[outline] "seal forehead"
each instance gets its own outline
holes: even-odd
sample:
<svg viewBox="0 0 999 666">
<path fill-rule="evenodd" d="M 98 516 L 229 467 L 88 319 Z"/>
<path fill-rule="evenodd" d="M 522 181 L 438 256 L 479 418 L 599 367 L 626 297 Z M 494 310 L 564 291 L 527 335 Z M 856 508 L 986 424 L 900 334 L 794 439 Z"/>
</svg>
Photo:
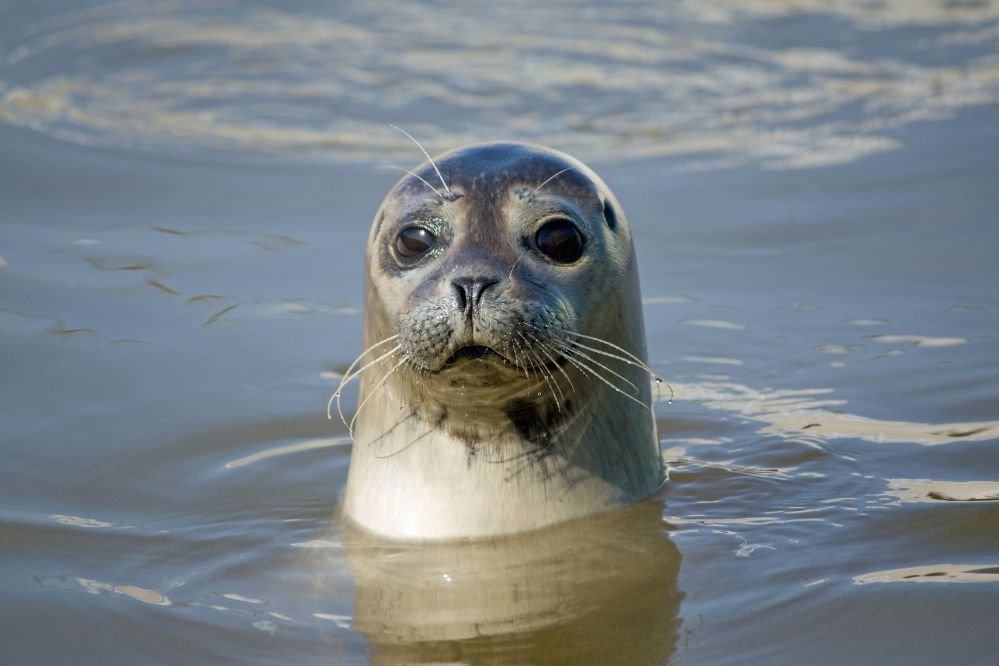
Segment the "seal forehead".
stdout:
<svg viewBox="0 0 999 666">
<path fill-rule="evenodd" d="M 587 168 L 573 158 L 544 147 L 521 143 L 494 143 L 461 148 L 438 157 L 437 164 L 449 186 L 470 195 L 480 196 L 505 192 L 512 186 L 540 185 L 560 171 L 566 171 L 548 184 L 563 193 L 581 196 L 594 196 L 598 194 L 598 188 Z"/>
<path fill-rule="evenodd" d="M 617 220 L 612 209 L 608 214 L 606 210 L 616 200 L 601 179 L 585 165 L 572 157 L 541 145 L 513 142 L 471 145 L 441 154 L 401 179 L 388 193 L 379 210 L 369 238 L 372 242 L 381 234 L 383 223 L 438 216 L 455 217 L 480 225 L 492 217 L 504 214 L 511 204 L 529 203 L 536 192 L 542 198 L 555 196 L 590 213 L 599 213 L 602 206 L 610 227 L 615 227 Z"/>
</svg>

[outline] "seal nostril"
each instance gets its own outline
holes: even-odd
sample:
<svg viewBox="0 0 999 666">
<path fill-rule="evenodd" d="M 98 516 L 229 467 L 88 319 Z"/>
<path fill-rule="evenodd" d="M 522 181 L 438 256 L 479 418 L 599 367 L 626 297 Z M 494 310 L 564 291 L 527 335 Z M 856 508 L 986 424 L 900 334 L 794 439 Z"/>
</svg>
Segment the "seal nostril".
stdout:
<svg viewBox="0 0 999 666">
<path fill-rule="evenodd" d="M 455 290 L 457 310 L 466 311 L 466 304 L 468 300 L 466 294 L 465 288 L 456 280 L 451 283 Z"/>
<path fill-rule="evenodd" d="M 452 284 L 455 289 L 458 308 L 465 313 L 466 317 L 471 316 L 472 312 L 479 308 L 482 295 L 487 289 L 501 281 L 497 278 L 480 276 L 460 276 L 452 280 Z"/>
</svg>

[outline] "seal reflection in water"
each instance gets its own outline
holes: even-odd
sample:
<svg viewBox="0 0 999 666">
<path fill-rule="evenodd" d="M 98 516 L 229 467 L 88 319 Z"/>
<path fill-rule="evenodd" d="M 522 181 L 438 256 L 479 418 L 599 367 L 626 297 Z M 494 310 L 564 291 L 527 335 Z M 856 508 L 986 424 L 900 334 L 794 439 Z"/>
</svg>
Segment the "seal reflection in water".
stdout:
<svg viewBox="0 0 999 666">
<path fill-rule="evenodd" d="M 366 636 L 371 663 L 380 666 L 411 664 L 513 664 L 640 666 L 666 664 L 677 648 L 680 605 L 684 595 L 676 586 L 681 559 L 662 522 L 660 502 L 645 502 L 623 509 L 509 538 L 411 544 L 385 541 L 349 530 L 337 535 L 350 544 L 345 553 L 356 588 L 351 627 Z M 335 578 L 340 561 L 317 568 L 325 576 Z M 343 587 L 330 579 L 328 590 L 333 594 Z"/>
<path fill-rule="evenodd" d="M 501 143 L 473 146 L 446 153 L 401 179 L 383 201 L 371 229 L 366 254 L 365 351 L 344 378 L 362 377 L 358 410 L 350 425 L 354 443 L 343 507 L 347 516 L 369 532 L 396 539 L 435 540 L 520 533 L 632 503 L 653 494 L 665 479 L 653 417 L 635 256 L 627 222 L 612 192 L 588 167 L 566 155 L 534 144 Z"/>
</svg>

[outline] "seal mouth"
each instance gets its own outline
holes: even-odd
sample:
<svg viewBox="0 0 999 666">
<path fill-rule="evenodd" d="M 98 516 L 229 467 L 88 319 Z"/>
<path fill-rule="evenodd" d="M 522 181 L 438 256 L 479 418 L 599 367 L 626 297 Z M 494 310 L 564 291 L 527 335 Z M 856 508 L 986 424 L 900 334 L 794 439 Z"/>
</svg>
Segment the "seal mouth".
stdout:
<svg viewBox="0 0 999 666">
<path fill-rule="evenodd" d="M 463 360 L 480 360 L 507 363 L 506 358 L 491 348 L 483 345 L 468 345 L 458 349 L 444 362 L 444 367 L 452 366 Z"/>
<path fill-rule="evenodd" d="M 499 352 L 490 347 L 482 345 L 468 345 L 457 349 L 447 358 L 441 366 L 441 370 L 449 369 L 459 364 L 463 361 L 477 361 L 517 367 L 512 361 Z M 562 367 L 569 362 L 566 356 L 558 354 L 555 358 L 544 362 L 539 359 L 534 367 L 535 372 L 539 368 L 547 368 L 551 370 Z"/>
</svg>

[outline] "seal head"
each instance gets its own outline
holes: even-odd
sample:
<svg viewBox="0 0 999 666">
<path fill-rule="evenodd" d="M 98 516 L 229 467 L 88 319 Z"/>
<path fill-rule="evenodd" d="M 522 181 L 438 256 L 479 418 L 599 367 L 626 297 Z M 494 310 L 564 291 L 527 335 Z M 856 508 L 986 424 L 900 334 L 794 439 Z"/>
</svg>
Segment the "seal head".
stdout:
<svg viewBox="0 0 999 666">
<path fill-rule="evenodd" d="M 634 501 L 652 493 L 664 478 L 651 406 L 637 273 L 629 229 L 615 197 L 594 173 L 572 157 L 540 146 L 499 142 L 449 151 L 400 180 L 383 201 L 371 230 L 366 255 L 365 363 L 345 505 L 346 514 L 364 528 L 392 537 L 426 539 L 492 535 L 525 531 Z"/>
</svg>

